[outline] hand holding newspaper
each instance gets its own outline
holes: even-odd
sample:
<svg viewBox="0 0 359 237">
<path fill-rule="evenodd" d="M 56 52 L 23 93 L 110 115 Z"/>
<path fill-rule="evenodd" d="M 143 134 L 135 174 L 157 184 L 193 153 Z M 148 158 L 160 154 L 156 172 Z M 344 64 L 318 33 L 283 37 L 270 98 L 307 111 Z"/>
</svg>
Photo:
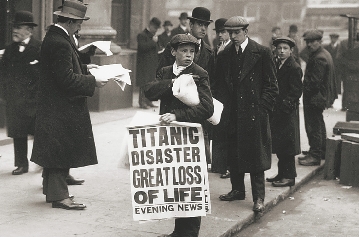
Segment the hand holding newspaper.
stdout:
<svg viewBox="0 0 359 237">
<path fill-rule="evenodd" d="M 80 51 L 81 51 L 92 45 L 96 46 L 99 49 L 105 53 L 106 53 L 107 57 L 108 56 L 114 55 L 113 54 L 110 49 L 111 41 L 96 41 L 91 43 L 90 43 L 83 46 L 78 49 Z"/>
<path fill-rule="evenodd" d="M 109 64 L 111 65 L 107 65 L 99 66 L 96 68 L 89 69 L 90 73 L 96 78 L 109 79 L 107 80 L 112 79 L 120 86 L 123 91 L 124 89 L 126 84 L 131 85 L 131 81 L 129 73 L 131 70 L 123 68 L 121 64 Z"/>
</svg>

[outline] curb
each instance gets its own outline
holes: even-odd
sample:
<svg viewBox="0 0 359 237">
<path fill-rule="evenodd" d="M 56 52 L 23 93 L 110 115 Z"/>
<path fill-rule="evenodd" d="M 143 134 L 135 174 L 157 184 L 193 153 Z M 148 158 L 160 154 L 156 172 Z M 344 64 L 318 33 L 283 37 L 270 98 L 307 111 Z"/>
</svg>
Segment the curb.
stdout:
<svg viewBox="0 0 359 237">
<path fill-rule="evenodd" d="M 325 164 L 323 161 L 322 164 L 315 169 L 311 172 L 306 175 L 299 183 L 283 192 L 276 197 L 265 204 L 264 211 L 261 213 L 257 214 L 253 212 L 253 213 L 243 220 L 237 223 L 220 236 L 218 237 L 229 237 L 236 236 L 244 229 L 248 226 L 253 223 L 266 213 L 268 212 L 274 207 L 299 189 L 321 171 L 323 170 Z"/>
<path fill-rule="evenodd" d="M 0 146 L 3 146 L 8 145 L 13 143 L 13 139 L 11 138 L 8 138 L 0 140 Z"/>
</svg>

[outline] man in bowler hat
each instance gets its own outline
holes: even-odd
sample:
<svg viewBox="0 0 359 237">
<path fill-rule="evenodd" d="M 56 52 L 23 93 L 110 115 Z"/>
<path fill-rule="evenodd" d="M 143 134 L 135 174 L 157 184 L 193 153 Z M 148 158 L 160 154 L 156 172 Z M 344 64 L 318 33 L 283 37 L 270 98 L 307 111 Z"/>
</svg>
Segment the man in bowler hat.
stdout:
<svg viewBox="0 0 359 237">
<path fill-rule="evenodd" d="M 218 55 L 218 59 L 216 67 L 216 75 L 212 81 L 215 82 L 211 86 L 213 97 L 223 103 L 224 107 L 221 117 L 228 141 L 228 158 L 232 188 L 230 192 L 219 197 L 221 201 L 245 200 L 245 192 L 244 177 L 245 173 L 250 173 L 251 185 L 252 187 L 253 211 L 260 212 L 264 210 L 265 185 L 264 175 L 264 171 L 270 169 L 271 165 L 271 135 L 269 121 L 269 115 L 273 108 L 278 91 L 275 67 L 272 54 L 270 49 L 257 43 L 248 37 L 248 21 L 244 18 L 240 16 L 235 16 L 228 19 L 225 23 L 225 28 L 229 33 L 233 45 Z"/>
<path fill-rule="evenodd" d="M 39 75 L 39 57 L 41 42 L 32 37 L 33 28 L 38 25 L 33 22 L 33 13 L 26 11 L 17 11 L 13 23 L 12 38 L 13 42 L 5 48 L 5 52 L 0 63 L 0 83 L 4 88 L 4 94 L 6 102 L 6 108 L 7 130 L 8 136 L 13 138 L 15 158 L 15 165 L 17 168 L 11 173 L 14 175 L 20 175 L 28 172 L 29 165 L 27 156 L 28 152 L 28 144 L 27 137 L 34 134 L 35 124 L 36 102 L 38 87 Z"/>
<path fill-rule="evenodd" d="M 153 17 L 149 22 L 147 27 L 143 31 L 137 35 L 137 41 L 138 45 L 137 50 L 137 55 L 136 78 L 136 84 L 139 88 L 139 104 L 140 108 L 147 109 L 150 107 L 156 107 L 152 102 L 148 100 L 144 94 L 144 86 L 149 82 L 153 81 L 156 76 L 156 71 L 158 64 L 158 51 L 159 51 L 157 31 L 161 26 L 161 21 L 157 17 Z"/>
<path fill-rule="evenodd" d="M 173 29 L 172 34 L 173 36 L 179 34 L 184 34 L 189 33 L 188 26 L 187 27 L 188 23 L 188 14 L 186 12 L 182 12 L 180 15 L 179 19 L 180 23 L 179 26 Z"/>
<path fill-rule="evenodd" d="M 42 44 L 40 56 L 42 60 L 40 71 L 39 91 L 34 140 L 31 162 L 32 161 L 43 167 L 43 192 L 46 196 L 46 202 L 52 203 L 52 208 L 62 208 L 68 210 L 82 210 L 86 208 L 85 204 L 76 203 L 73 196 L 69 196 L 68 188 L 66 180 L 70 168 L 82 167 L 98 163 L 89 112 L 87 106 L 87 97 L 92 96 L 96 87 L 102 87 L 107 83 L 108 78 L 95 77 L 88 73 L 89 67 L 82 63 L 76 47 L 71 38 L 75 32 L 81 29 L 81 24 L 90 18 L 85 16 L 87 7 L 80 2 L 65 1 L 61 11 L 54 12 L 57 17 L 57 23 L 49 27 Z"/>
<path fill-rule="evenodd" d="M 172 32 L 173 25 L 172 25 L 171 21 L 167 20 L 166 20 L 163 25 L 164 31 L 161 35 L 158 36 L 158 38 L 159 52 L 163 51 L 168 43 L 169 43 L 173 35 Z"/>
</svg>

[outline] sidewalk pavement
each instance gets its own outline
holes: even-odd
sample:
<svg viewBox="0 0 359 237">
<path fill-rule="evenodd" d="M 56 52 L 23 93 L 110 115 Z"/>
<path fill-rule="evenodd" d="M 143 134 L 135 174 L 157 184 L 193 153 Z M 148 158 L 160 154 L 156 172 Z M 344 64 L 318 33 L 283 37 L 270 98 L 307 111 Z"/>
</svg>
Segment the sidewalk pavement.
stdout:
<svg viewBox="0 0 359 237">
<path fill-rule="evenodd" d="M 30 162 L 29 173 L 18 176 L 10 175 L 13 168 L 13 147 L 11 140 L 7 138 L 4 129 L 0 129 L 0 198 L 0 236 L 34 236 L 38 237 L 45 236 L 59 237 L 66 236 L 116 236 L 153 237 L 173 231 L 174 219 L 140 223 L 132 220 L 130 191 L 130 174 L 124 160 L 120 160 L 121 148 L 127 124 L 139 108 L 129 108 L 102 112 L 91 112 L 92 122 L 99 163 L 100 164 L 71 170 L 71 174 L 77 178 L 82 178 L 86 180 L 83 185 L 75 186 L 69 186 L 70 193 L 74 195 L 77 202 L 86 204 L 87 208 L 83 211 L 72 211 L 51 208 L 51 204 L 45 203 L 45 198 L 42 193 L 41 182 L 41 168 Z M 249 174 L 245 175 L 246 189 L 246 200 L 241 201 L 223 202 L 218 199 L 219 195 L 229 192 L 231 188 L 229 179 L 221 179 L 218 174 L 209 173 L 209 179 L 212 209 L 212 214 L 203 217 L 200 232 L 200 237 L 225 237 L 234 235 L 257 218 L 252 211 L 253 202 L 252 201 Z M 297 165 L 297 174 L 296 185 L 291 188 L 275 188 L 266 182 L 265 212 L 287 197 L 307 181 L 323 167 L 323 160 L 321 166 L 307 167 Z M 328 136 L 332 136 L 332 129 L 337 121 L 345 121 L 345 113 L 340 111 L 339 98 L 333 108 L 326 110 L 324 114 Z M 309 148 L 304 127 L 302 108 L 300 112 L 301 126 L 301 137 L 302 151 Z M 277 158 L 273 155 L 272 168 L 266 172 L 266 177 L 271 177 L 277 173 Z M 32 148 L 32 140 L 29 140 L 29 158 Z M 151 109 L 144 112 L 158 113 L 158 109 Z"/>
</svg>

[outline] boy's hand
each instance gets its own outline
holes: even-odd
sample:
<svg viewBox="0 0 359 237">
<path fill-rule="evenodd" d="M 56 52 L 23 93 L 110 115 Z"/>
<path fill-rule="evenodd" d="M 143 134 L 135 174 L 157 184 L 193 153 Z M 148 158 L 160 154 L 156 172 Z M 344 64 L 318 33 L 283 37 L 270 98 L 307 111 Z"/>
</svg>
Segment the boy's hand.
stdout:
<svg viewBox="0 0 359 237">
<path fill-rule="evenodd" d="M 160 119 L 161 123 L 169 124 L 170 122 L 175 121 L 176 121 L 176 117 L 175 114 L 170 113 L 166 113 L 166 114 L 161 115 L 159 121 Z"/>
</svg>

